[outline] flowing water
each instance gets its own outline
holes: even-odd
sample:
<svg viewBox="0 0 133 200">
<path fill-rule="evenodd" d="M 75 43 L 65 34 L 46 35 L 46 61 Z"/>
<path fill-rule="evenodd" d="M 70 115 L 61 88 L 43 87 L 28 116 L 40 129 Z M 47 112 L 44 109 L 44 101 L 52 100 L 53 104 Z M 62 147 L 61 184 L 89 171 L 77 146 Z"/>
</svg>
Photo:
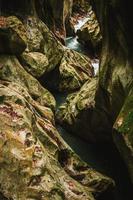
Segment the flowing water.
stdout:
<svg viewBox="0 0 133 200">
<path fill-rule="evenodd" d="M 80 157 L 90 165 L 100 172 L 111 177 L 115 180 L 116 186 L 113 191 L 109 192 L 108 194 L 104 194 L 97 199 L 99 200 L 133 200 L 133 192 L 132 187 L 127 170 L 125 164 L 121 158 L 114 144 L 103 144 L 99 145 L 89 144 L 89 143 L 74 135 L 70 134 L 65 130 L 61 127 L 57 125 L 57 128 L 60 133 L 64 139 Z M 66 39 L 66 46 L 69 48 L 84 54 L 87 55 L 87 50 L 83 45 L 78 42 L 77 37 L 71 37 Z M 54 93 L 57 103 L 57 107 L 65 101 L 67 94 Z M 94 68 L 95 74 L 97 74 L 99 67 L 99 60 L 97 59 L 92 59 L 92 64 Z M 81 20 L 76 27 L 76 29 L 79 29 L 87 20 L 88 19 L 84 20 Z"/>
<path fill-rule="evenodd" d="M 69 37 L 65 39 L 65 43 L 67 47 L 74 50 L 87 56 L 89 56 L 90 53 L 88 49 L 84 45 L 79 42 L 78 41 L 78 37 L 76 36 L 74 37 Z M 83 18 L 77 21 L 79 22 L 74 26 L 75 28 L 75 32 L 83 26 L 89 19 L 88 15 L 86 18 Z M 95 75 L 97 74 L 99 67 L 99 60 L 97 59 L 91 59 L 92 67 L 93 65 L 94 69 Z"/>
<path fill-rule="evenodd" d="M 71 133 L 71 134 L 67 131 L 57 124 L 57 128 L 59 132 L 64 139 L 71 147 L 81 158 L 95 169 L 100 172 L 108 176 L 109 176 L 115 180 L 116 186 L 113 191 L 106 193 L 101 196 L 96 200 L 132 200 L 133 194 L 132 186 L 127 172 L 127 169 L 116 148 L 113 144 L 100 144 L 98 145 L 90 144 L 84 140 L 83 140 L 77 136 L 76 136 Z M 57 108 L 65 101 L 67 94 L 68 93 L 62 94 L 58 93 L 54 93 L 57 103 Z"/>
<path fill-rule="evenodd" d="M 74 29 L 75 27 L 75 32 L 81 28 L 90 18 L 88 15 L 87 17 L 79 19 L 77 23 L 76 25 L 75 23 Z"/>
<path fill-rule="evenodd" d="M 78 42 L 78 37 L 76 36 L 74 37 L 70 37 L 66 38 L 65 42 L 67 47 L 74 50 L 84 54 L 87 55 L 88 55 L 88 49 L 84 47 L 84 45 Z M 79 20 L 78 21 L 76 25 L 74 26 L 75 30 L 76 33 L 77 31 L 77 30 L 81 28 L 89 19 L 89 17 L 85 17 L 87 18 L 82 18 Z"/>
<path fill-rule="evenodd" d="M 93 145 L 83 140 L 78 137 L 68 133 L 68 132 L 61 127 L 57 125 L 57 128 L 64 139 L 73 149 L 80 157 L 90 165 L 100 172 L 101 172 L 111 177 L 115 180 L 116 184 L 116 188 L 111 192 L 107 194 L 102 195 L 98 200 L 133 200 L 133 193 L 132 188 L 127 172 L 127 170 L 124 163 L 120 157 L 118 152 L 114 145 L 113 144 Z M 83 45 L 78 42 L 76 36 L 75 38 L 71 37 L 66 39 L 66 46 L 79 52 L 87 55 L 87 50 Z M 57 103 L 57 107 L 62 103 L 65 101 L 67 94 L 54 93 Z M 94 68 L 96 74 L 98 70 L 99 66 L 99 61 L 97 60 L 92 60 L 92 64 Z M 87 20 L 88 19 L 83 19 L 85 20 L 81 20 L 76 26 L 76 29 L 79 29 Z M 0 193 L 0 200 L 6 200 L 5 197 L 4 199 Z"/>
</svg>

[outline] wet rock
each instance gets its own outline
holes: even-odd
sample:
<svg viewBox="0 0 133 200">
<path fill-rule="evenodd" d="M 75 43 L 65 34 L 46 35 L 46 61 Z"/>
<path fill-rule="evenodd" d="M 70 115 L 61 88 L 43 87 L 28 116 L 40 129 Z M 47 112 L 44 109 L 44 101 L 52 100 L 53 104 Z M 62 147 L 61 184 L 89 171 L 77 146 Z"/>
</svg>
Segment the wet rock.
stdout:
<svg viewBox="0 0 133 200">
<path fill-rule="evenodd" d="M 59 72 L 59 80 L 55 79 L 56 85 L 59 85 L 57 89 L 66 91 L 69 90 L 74 90 L 81 87 L 84 82 L 89 79 L 94 75 L 92 66 L 89 59 L 82 55 L 66 48 L 59 42 L 55 36 L 42 21 L 34 17 L 31 16 L 24 19 L 22 24 L 16 17 L 8 17 L 11 21 L 14 20 L 12 26 L 17 27 L 16 29 L 22 38 L 26 38 L 26 43 L 27 47 L 21 56 L 19 54 L 19 60 L 22 66 L 30 73 L 35 77 L 39 78 L 43 77 L 45 80 L 46 74 L 54 70 Z M 18 23 L 22 25 L 23 29 L 18 26 Z M 50 81 L 54 78 L 51 76 L 48 81 Z M 21 30 L 25 29 L 25 35 Z M 12 49 L 14 48 L 13 44 L 10 44 Z M 11 54 L 11 52 L 8 53 Z M 23 52 L 18 52 L 21 53 Z"/>
<path fill-rule="evenodd" d="M 43 54 L 38 52 L 25 52 L 21 55 L 20 59 L 23 66 L 29 73 L 35 77 L 39 77 L 45 73 L 48 67 L 48 63 L 49 65 L 47 57 Z"/>
<path fill-rule="evenodd" d="M 94 200 L 94 196 L 100 194 L 114 185 L 113 180 L 105 176 L 94 170 L 80 159 L 63 140 L 55 127 L 54 117 L 53 112 L 55 108 L 55 100 L 49 91 L 42 87 L 38 81 L 24 69 L 22 61 L 19 61 L 20 55 L 17 57 L 14 55 L 0 55 L 0 192 L 9 199 L 18 200 L 33 200 L 37 199 L 42 200 L 51 199 L 60 200 L 58 199 L 76 200 L 80 199 L 85 200 Z M 84 62 L 80 61 L 82 56 L 73 52 L 69 51 L 61 45 L 56 38 L 42 22 L 34 15 L 35 1 L 29 1 L 29 8 L 23 9 L 28 2 L 25 0 L 19 5 L 18 1 L 14 0 L 12 2 L 11 10 L 7 0 L 6 3 L 9 6 L 5 13 L 18 10 L 18 16 L 21 16 L 23 24 L 26 30 L 27 42 L 26 41 L 27 47 L 23 54 L 30 55 L 37 63 L 39 62 L 34 53 L 34 52 L 44 58 L 45 54 L 48 59 L 49 65 L 46 71 L 49 72 L 55 69 L 60 69 L 60 64 L 62 60 L 61 71 L 66 66 L 65 61 L 65 57 L 68 65 L 74 64 L 78 59 L 81 66 L 74 65 L 74 68 L 71 74 L 70 70 L 67 76 L 74 79 L 76 72 L 78 71 L 77 76 L 82 83 L 84 78 L 92 76 L 92 69 L 85 57 L 83 58 Z M 34 76 L 41 76 L 45 66 L 41 68 L 38 75 L 38 71 L 34 70 Z M 63 71 L 61 77 L 65 76 Z M 25 9 L 25 15 L 22 15 Z M 23 5 L 21 10 L 22 3 Z"/>
<path fill-rule="evenodd" d="M 80 11 L 84 12 L 86 8 L 87 9 L 88 8 L 88 4 L 87 0 L 73 0 L 73 11 L 76 12 L 82 12 Z"/>
<path fill-rule="evenodd" d="M 61 106 L 57 115 L 57 120 L 62 124 L 69 130 L 74 133 L 79 135 L 84 138 L 94 142 L 97 141 L 108 141 L 112 140 L 112 128 L 123 106 L 128 95 L 130 90 L 132 89 L 133 71 L 132 67 L 133 63 L 132 56 L 132 47 L 133 49 L 132 36 L 133 30 L 130 31 L 127 27 L 130 27 L 130 23 L 127 18 L 130 18 L 130 14 L 123 12 L 123 8 L 126 8 L 126 3 L 119 2 L 116 7 L 116 4 L 110 6 L 105 0 L 104 3 L 96 1 L 98 7 L 98 11 L 97 15 L 99 20 L 102 32 L 103 39 L 102 46 L 103 44 L 100 61 L 99 78 L 97 86 L 94 90 L 92 97 L 96 101 L 92 101 L 92 106 L 89 102 L 90 107 L 89 109 L 89 105 L 85 111 L 86 107 L 84 103 L 84 110 L 79 111 L 78 107 L 80 100 L 82 97 L 82 87 L 79 92 L 72 96 L 68 98 L 65 105 Z M 91 97 L 87 97 L 92 90 L 89 86 L 85 94 L 84 99 L 87 99 L 87 103 Z M 94 82 L 89 82 L 90 86 L 94 88 L 91 84 Z M 117 13 L 118 7 L 121 12 Z M 130 10 L 131 5 L 129 6 L 128 9 Z M 109 23 L 113 21 L 113 24 Z"/>
<path fill-rule="evenodd" d="M 23 24 L 22 23 L 17 17 L 13 16 L 7 17 L 2 17 L 1 15 L 0 20 L 0 53 L 5 54 L 20 54 L 25 50 L 27 46 L 27 42 L 26 29 L 25 29 Z"/>
<path fill-rule="evenodd" d="M 99 194 L 114 184 L 112 180 L 107 177 L 102 175 L 94 170 L 83 162 L 80 159 L 69 147 L 62 139 L 53 125 L 53 119 L 45 106 L 43 106 L 32 98 L 28 92 L 29 91 L 16 83 L 4 81 L 1 81 L 0 86 L 0 150 L 1 154 L 0 159 L 0 183 L 1 185 L 0 190 L 4 195 L 5 197 L 13 199 L 23 199 L 27 200 L 32 199 L 43 199 L 41 200 L 60 199 L 76 200 L 80 199 L 85 200 L 95 200 L 92 194 Z"/>
<path fill-rule="evenodd" d="M 63 46 L 49 30 L 44 23 L 40 23 L 40 29 L 42 32 L 44 39 L 43 45 L 44 51 L 47 57 L 49 62 L 49 66 L 47 70 L 47 72 L 51 72 L 51 71 L 55 70 L 56 75 L 51 75 L 51 73 L 48 74 L 48 76 L 42 76 L 42 80 L 49 84 L 48 82 L 50 82 L 50 86 L 48 87 L 52 87 L 51 83 L 53 81 L 56 83 L 52 86 L 57 85 L 57 90 L 64 90 L 62 91 L 74 90 L 81 87 L 83 83 L 87 80 L 92 78 L 94 75 L 94 71 L 89 58 L 72 50 L 70 50 Z"/>
<path fill-rule="evenodd" d="M 63 42 L 64 45 L 64 40 L 66 36 L 66 33 L 69 28 L 70 31 L 71 27 L 70 22 L 70 17 L 72 12 L 72 8 L 73 2 L 72 0 L 54 0 L 56 1 L 48 0 L 50 1 L 45 0 L 43 1 L 41 1 L 39 6 L 39 1 L 37 4 L 36 2 L 37 6 L 38 13 L 41 19 L 43 20 L 56 36 L 59 40 Z M 58 13 L 57 11 L 58 9 Z"/>
<path fill-rule="evenodd" d="M 129 171 L 132 183 L 133 183 L 133 89 L 131 89 L 127 98 L 118 116 L 114 125 L 113 137 L 116 145 L 127 166 Z"/>
<path fill-rule="evenodd" d="M 98 82 L 97 78 L 95 78 L 90 81 L 88 81 L 83 85 L 79 91 L 68 96 L 65 103 L 59 107 L 58 112 L 57 110 L 56 116 L 57 122 L 63 126 L 72 133 L 92 142 L 99 142 L 108 141 L 110 138 L 108 132 L 110 130 L 111 126 L 106 113 L 104 109 L 101 109 L 99 105 L 97 104 L 98 100 L 96 98 L 96 93 L 98 86 L 97 87 Z"/>
<path fill-rule="evenodd" d="M 132 57 L 133 41 L 132 42 L 133 29 L 131 26 L 132 22 L 128 19 L 132 18 L 132 8 L 130 0 L 126 2 L 124 1 L 111 1 L 107 2 L 106 0 L 102 2 L 96 0 L 94 1 L 98 19 L 101 27 L 103 39 L 103 44 L 101 58 L 100 73 L 99 86 L 104 90 L 104 94 L 106 94 L 107 98 L 106 111 L 108 108 L 109 118 L 110 122 L 114 125 L 113 137 L 116 145 L 127 165 L 130 173 L 131 179 L 133 183 L 133 168 L 132 145 L 132 136 L 133 130 L 132 121 L 133 93 L 133 61 Z M 103 104 L 102 100 L 99 104 Z"/>
<path fill-rule="evenodd" d="M 43 42 L 41 46 L 42 48 L 42 52 L 47 56 L 49 63 L 48 71 L 51 71 L 60 64 L 60 62 L 64 53 L 64 48 L 63 46 L 58 40 L 55 36 L 48 28 L 44 23 L 39 20 L 38 23 L 39 27 L 38 27 L 41 32 L 43 36 Z"/>
<path fill-rule="evenodd" d="M 63 57 L 60 64 L 59 68 L 61 79 L 59 86 L 59 90 L 64 91 L 69 91 L 77 89 L 81 87 L 85 81 L 90 80 L 94 75 L 94 71 L 89 58 L 72 50 L 66 49 Z"/>
<path fill-rule="evenodd" d="M 64 92 L 73 91 L 74 91 L 80 88 L 87 80 L 91 81 L 91 80 L 94 75 L 94 69 L 89 58 L 79 53 L 69 49 L 65 48 L 64 54 L 60 62 L 60 65 L 57 67 L 51 72 L 41 77 L 41 82 L 46 84 L 43 85 L 47 85 L 48 88 Z M 52 76 L 52 81 L 51 79 Z"/>
<path fill-rule="evenodd" d="M 100 27 L 100 26 L 96 18 L 96 16 L 92 9 L 91 8 L 88 14 L 89 18 L 87 22 L 78 30 L 76 34 L 77 34 L 79 42 L 83 43 L 86 46 L 90 49 L 92 49 L 92 51 L 94 51 L 98 52 L 98 50 L 99 50 L 101 46 L 102 38 Z"/>
<path fill-rule="evenodd" d="M 74 24 L 72 20 L 72 19 L 71 17 L 67 23 L 66 21 L 66 38 L 69 37 L 75 37 L 76 36 Z"/>
<path fill-rule="evenodd" d="M 46 89 L 42 87 L 38 81 L 27 72 L 25 70 L 21 65 L 18 60 L 15 56 L 12 56 L 0 55 L 0 80 L 2 80 L 11 81 L 19 84 L 28 90 L 29 93 L 32 97 L 34 99 L 39 102 L 40 102 L 41 105 L 44 105 L 53 109 L 55 109 L 55 100 L 51 93 Z"/>
<path fill-rule="evenodd" d="M 43 52 L 42 48 L 43 42 L 43 37 L 42 33 L 39 28 L 39 20 L 32 16 L 33 17 L 29 16 L 31 17 L 28 16 L 23 22 L 24 25 L 26 29 L 27 33 L 28 40 L 27 43 L 27 50 L 31 52 Z"/>
</svg>

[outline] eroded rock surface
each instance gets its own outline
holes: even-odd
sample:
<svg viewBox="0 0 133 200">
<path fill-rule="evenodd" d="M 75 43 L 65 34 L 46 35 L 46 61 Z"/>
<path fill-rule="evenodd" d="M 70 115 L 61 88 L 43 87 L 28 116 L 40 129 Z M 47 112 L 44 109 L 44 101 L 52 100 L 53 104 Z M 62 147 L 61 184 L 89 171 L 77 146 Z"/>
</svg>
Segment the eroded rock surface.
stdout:
<svg viewBox="0 0 133 200">
<path fill-rule="evenodd" d="M 23 65 L 23 66 L 29 73 L 35 77 L 39 77 L 43 75 L 47 69 L 49 64 L 47 57 L 45 56 L 46 55 L 39 52 L 25 52 L 20 56 L 20 60 Z"/>
<path fill-rule="evenodd" d="M 97 78 L 96 78 L 91 81 L 87 81 L 81 88 L 79 92 L 74 93 L 68 96 L 65 103 L 59 107 L 58 112 L 57 110 L 56 116 L 57 122 L 66 128 L 71 132 L 83 138 L 92 142 L 98 142 L 108 141 L 110 136 L 109 136 L 108 132 L 111 127 L 110 123 L 107 116 L 106 111 L 100 107 L 101 106 L 97 104 L 98 100 L 96 97 L 96 93 L 98 86 L 98 82 Z"/>
<path fill-rule="evenodd" d="M 127 165 L 130 175 L 133 184 L 133 91 L 132 89 L 129 93 L 128 97 L 127 97 L 125 102 L 118 116 L 114 125 L 113 137 L 116 144 L 120 152 L 120 153 L 124 160 Z"/>
<path fill-rule="evenodd" d="M 39 199 L 66 199 L 70 200 L 73 199 L 94 200 L 92 193 L 96 194 L 102 192 L 113 184 L 112 180 L 98 173 L 81 161 L 65 143 L 60 136 L 54 126 L 53 117 L 46 107 L 41 105 L 30 96 L 27 90 L 18 84 L 11 82 L 1 81 L 0 86 L 0 150 L 1 154 L 0 161 L 0 185 L 1 183 L 0 191 L 8 198 L 20 200 Z"/>
<path fill-rule="evenodd" d="M 133 30 L 131 26 L 131 20 L 132 16 L 131 3 L 130 1 L 111 1 L 107 2 L 106 0 L 102 2 L 95 0 L 95 5 L 97 9 L 97 13 L 98 19 L 100 23 L 103 38 L 102 51 L 101 55 L 98 86 L 96 90 L 95 97 L 95 106 L 100 109 L 100 114 L 98 118 L 92 118 L 95 113 L 95 108 L 92 103 L 91 114 L 89 108 L 84 116 L 81 111 L 79 115 L 79 111 L 77 108 L 78 102 L 80 102 L 80 96 L 78 96 L 78 93 L 68 98 L 66 104 L 60 107 L 59 113 L 57 113 L 57 117 L 60 123 L 65 125 L 69 129 L 73 131 L 74 133 L 79 134 L 79 131 L 75 128 L 75 124 L 82 121 L 83 126 L 81 126 L 81 130 L 86 129 L 87 124 L 90 128 L 92 123 L 93 125 L 92 130 L 96 130 L 99 122 L 99 126 L 103 127 L 105 126 L 105 130 L 107 130 L 104 135 L 105 139 L 108 133 L 110 136 L 112 132 L 112 127 L 114 127 L 113 135 L 114 141 L 124 160 L 129 170 L 130 176 L 133 183 L 133 160 L 132 156 L 133 152 L 133 139 L 132 141 L 133 129 L 132 125 L 133 123 L 132 110 L 133 92 L 132 94 L 133 82 L 133 61 L 132 56 L 133 44 L 132 40 Z M 99 131 L 95 134 L 95 138 L 102 138 L 102 134 L 105 131 Z M 88 138 L 93 141 L 92 136 L 88 130 Z M 93 119 L 94 121 L 98 119 L 98 123 L 93 124 Z M 109 126 L 106 126 L 106 118 L 109 123 Z M 104 118 L 100 115 L 106 113 Z M 80 134 L 80 136 L 84 137 L 84 134 Z M 86 124 L 83 123 L 86 118 Z M 91 89 L 87 90 L 91 92 Z"/>
<path fill-rule="evenodd" d="M 55 100 L 51 93 L 46 89 L 42 87 L 40 83 L 33 77 L 27 72 L 25 70 L 21 65 L 16 57 L 12 55 L 13 56 L 0 55 L 0 80 L 4 80 L 17 83 L 26 88 L 31 96 L 32 96 L 32 98 L 39 102 L 43 105 L 45 105 L 52 108 L 54 111 L 55 107 Z"/>
<path fill-rule="evenodd" d="M 45 24 L 39 20 L 35 14 L 35 1 L 29 1 L 29 7 L 23 8 L 27 5 L 27 1 L 20 2 L 13 0 L 12 2 L 6 1 L 2 1 L 2 7 L 4 10 L 4 14 L 8 14 L 8 8 L 13 15 L 17 11 L 18 18 L 14 16 L 4 17 L 5 22 L 10 19 L 15 34 L 15 47 L 11 37 L 9 38 L 10 48 L 5 52 L 0 55 L 0 191 L 6 198 L 16 200 L 54 200 L 73 200 L 94 200 L 95 196 L 105 191 L 114 185 L 113 180 L 101 174 L 93 169 L 81 160 L 62 139 L 55 127 L 54 116 L 53 111 L 55 111 L 55 100 L 51 93 L 46 89 L 42 87 L 35 77 L 39 77 L 55 69 L 61 70 L 59 75 L 61 80 L 60 84 L 64 83 L 64 90 L 68 89 L 68 79 L 73 83 L 73 89 L 79 87 L 87 80 L 89 81 L 93 75 L 93 69 L 87 58 L 73 51 L 66 49 L 49 30 Z M 16 53 L 19 43 L 18 37 L 25 42 L 26 46 Z M 26 40 L 23 39 L 23 30 L 26 30 Z M 0 23 L 3 27 L 3 21 Z M 65 77 L 66 83 L 63 82 Z M 1 33 L 0 35 L 0 43 L 1 41 Z M 68 78 L 66 79 L 66 71 Z M 11 2 L 12 4 L 10 9 Z"/>
<path fill-rule="evenodd" d="M 26 52 L 30 52 L 33 54 L 35 51 L 43 54 L 47 57 L 48 61 L 48 66 L 43 65 L 39 70 L 34 71 L 34 76 L 39 78 L 40 76 L 43 83 L 43 80 L 47 81 L 45 82 L 50 82 L 54 81 L 57 86 L 56 90 L 64 90 L 62 91 L 74 90 L 81 87 L 86 80 L 91 80 L 91 79 L 94 75 L 94 71 L 89 58 L 76 52 L 72 50 L 70 50 L 65 47 L 59 42 L 55 36 L 48 28 L 44 23 L 37 19 L 32 17 L 31 19 L 31 17 L 24 21 L 24 22 L 28 37 L 28 42 Z M 60 78 L 55 78 L 49 73 L 55 70 L 57 75 Z M 28 70 L 29 72 L 29 67 L 25 65 L 24 66 Z M 31 74 L 33 75 L 32 71 L 31 69 Z M 47 79 L 47 75 L 48 73 L 48 77 Z M 39 59 L 39 55 L 38 58 L 36 59 Z M 19 60 L 22 61 L 22 59 Z M 23 66 L 23 61 L 22 64 Z"/>
<path fill-rule="evenodd" d="M 25 50 L 27 46 L 27 42 L 26 29 L 25 29 L 23 24 L 18 18 L 14 16 L 15 17 L 4 17 L 0 16 L 0 53 L 5 54 L 20 54 Z"/>
<path fill-rule="evenodd" d="M 48 0 L 44 0 L 37 3 L 36 2 L 37 6 L 38 13 L 41 18 L 47 25 L 61 42 L 64 43 L 64 38 L 65 40 L 66 35 L 68 32 L 73 34 L 73 29 L 70 22 L 70 19 L 72 11 L 73 4 L 73 0 Z M 58 9 L 58 13 L 57 11 Z"/>
</svg>

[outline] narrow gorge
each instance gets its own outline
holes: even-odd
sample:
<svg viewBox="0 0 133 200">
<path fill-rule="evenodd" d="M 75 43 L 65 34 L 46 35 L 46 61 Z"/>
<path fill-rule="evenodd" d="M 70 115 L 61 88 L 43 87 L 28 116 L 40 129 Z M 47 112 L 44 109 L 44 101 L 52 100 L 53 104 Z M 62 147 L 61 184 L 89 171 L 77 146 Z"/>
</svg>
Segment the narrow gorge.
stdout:
<svg viewBox="0 0 133 200">
<path fill-rule="evenodd" d="M 132 52 L 133 44 L 132 40 L 133 30 L 131 23 L 132 17 L 132 9 L 130 0 L 105 0 L 101 1 L 95 0 L 25 0 L 21 1 L 15 0 L 0 0 L 0 200 L 121 200 L 132 200 L 133 198 L 133 121 L 133 69 Z"/>
</svg>

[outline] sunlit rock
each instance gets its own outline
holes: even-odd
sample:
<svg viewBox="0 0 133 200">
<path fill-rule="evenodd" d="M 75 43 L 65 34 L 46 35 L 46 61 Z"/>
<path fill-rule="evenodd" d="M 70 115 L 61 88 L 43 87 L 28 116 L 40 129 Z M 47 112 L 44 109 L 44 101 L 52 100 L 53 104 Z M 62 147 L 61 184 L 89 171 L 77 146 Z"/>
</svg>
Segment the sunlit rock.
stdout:
<svg viewBox="0 0 133 200">
<path fill-rule="evenodd" d="M 55 128 L 51 114 L 46 107 L 42 106 L 31 97 L 27 90 L 18 84 L 11 82 L 1 81 L 0 88 L 0 162 L 0 190 L 7 198 L 24 200 L 34 199 L 47 200 L 53 199 L 62 200 L 66 199 L 70 200 L 74 199 L 76 200 L 80 199 L 85 200 L 94 200 L 93 194 L 99 194 L 114 185 L 113 181 L 107 177 L 102 175 L 94 170 L 83 162 L 80 159 L 69 147 L 63 140 Z"/>
<path fill-rule="evenodd" d="M 4 80 L 17 83 L 26 88 L 31 96 L 32 96 L 32 98 L 39 102 L 40 102 L 41 105 L 43 105 L 53 108 L 51 109 L 55 109 L 55 102 L 54 98 L 48 90 L 42 87 L 40 83 L 25 70 L 21 65 L 18 60 L 15 56 L 12 56 L 0 55 L 0 80 Z"/>
<path fill-rule="evenodd" d="M 45 56 L 46 55 L 39 52 L 24 52 L 20 57 L 21 62 L 24 68 L 31 74 L 35 77 L 39 77 L 44 74 L 48 67 L 48 63 L 49 65 L 47 57 Z"/>
<path fill-rule="evenodd" d="M 60 64 L 59 68 L 61 79 L 59 86 L 60 91 L 65 90 L 69 91 L 77 89 L 81 87 L 85 81 L 90 80 L 94 75 L 94 71 L 89 58 L 72 50 L 66 49 L 63 57 Z"/>
</svg>

